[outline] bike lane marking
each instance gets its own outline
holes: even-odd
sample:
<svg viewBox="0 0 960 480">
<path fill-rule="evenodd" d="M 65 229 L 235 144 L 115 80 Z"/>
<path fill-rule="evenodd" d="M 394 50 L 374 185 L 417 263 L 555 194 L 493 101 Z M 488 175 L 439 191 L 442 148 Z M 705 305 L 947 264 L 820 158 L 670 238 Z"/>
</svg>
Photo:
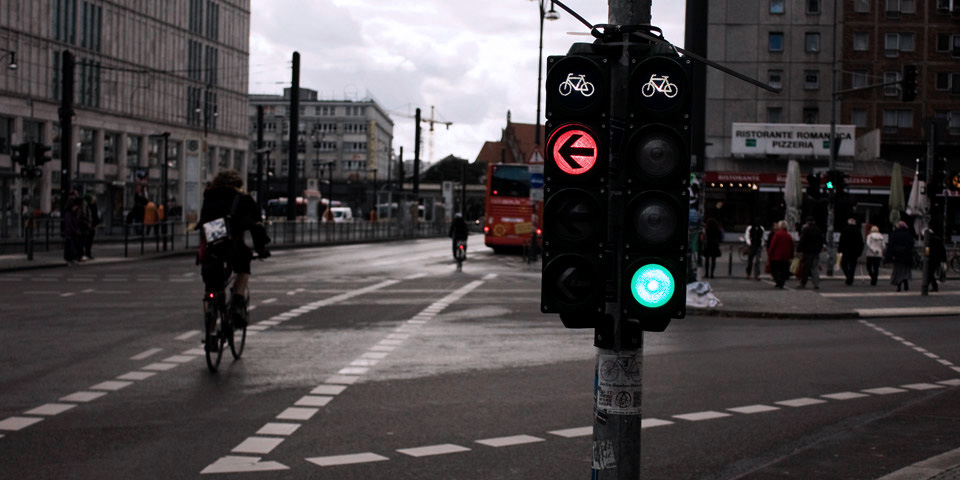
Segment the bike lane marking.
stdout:
<svg viewBox="0 0 960 480">
<path fill-rule="evenodd" d="M 866 320 L 861 319 L 859 322 L 886 336 L 930 358 L 935 360 L 942 365 L 948 367 L 957 372 L 960 372 L 960 367 L 956 366 L 952 361 L 944 359 L 937 355 L 887 330 Z M 955 313 L 956 308 L 952 307 Z"/>
<path fill-rule="evenodd" d="M 291 420 L 308 421 L 350 385 L 355 383 L 383 358 L 363 357 L 371 353 L 384 357 L 390 352 L 375 347 L 397 347 L 404 344 L 410 336 L 441 311 L 483 284 L 484 280 L 475 280 L 437 300 L 397 327 L 382 340 L 325 381 L 297 400 L 292 407 L 287 408 L 274 418 L 281 420 Z M 289 434 L 279 437 L 266 437 L 262 432 L 267 428 L 266 424 L 257 434 L 246 439 L 231 450 L 231 454 L 218 459 L 203 469 L 200 474 L 237 473 L 263 468 L 259 456 L 244 463 L 236 462 L 236 453 L 268 454 L 281 444 Z M 318 457 L 310 461 L 320 466 L 371 461 L 379 461 L 376 454 L 361 454 L 350 456 Z M 425 450 L 413 449 L 409 456 L 429 455 L 432 448 L 442 451 L 448 448 L 467 448 L 456 446 L 432 446 Z M 341 300 L 373 291 L 369 288 L 336 296 Z M 290 468 L 277 462 L 270 462 L 273 469 L 281 470 Z M 381 288 L 400 282 L 397 279 L 380 283 Z M 310 304 L 305 308 L 315 306 Z"/>
<path fill-rule="evenodd" d="M 203 349 L 191 348 L 179 354 L 168 357 L 159 362 L 154 362 L 118 376 L 113 380 L 104 381 L 60 398 L 60 403 L 49 403 L 38 406 L 24 412 L 26 416 L 16 415 L 0 420 L 0 432 L 18 431 L 43 421 L 47 417 L 57 415 L 72 409 L 80 404 L 89 402 L 132 385 L 137 382 L 153 377 L 158 373 L 170 370 L 178 366 L 194 360 L 204 355 Z M 312 303 L 294 310 L 294 313 L 287 312 L 285 320 L 293 318 L 305 312 L 389 286 L 399 282 L 399 280 L 387 280 L 366 287 Z M 319 409 L 313 408 L 291 408 L 285 413 L 298 419 L 308 419 Z M 251 463 L 246 457 L 239 459 L 231 458 L 226 461 L 241 465 L 248 471 L 263 469 L 263 464 Z M 144 360 L 163 350 L 155 347 L 134 356 L 130 360 Z M 176 338 L 186 340 L 193 337 L 197 331 L 190 331 Z M 248 332 L 249 335 L 258 332 Z M 1 433 L 0 438 L 6 438 Z"/>
<path fill-rule="evenodd" d="M 891 387 L 881 387 L 859 390 L 859 392 L 841 392 L 774 402 L 774 404 L 800 408 L 813 405 L 825 404 L 829 405 L 861 398 L 868 398 L 911 391 L 920 391 L 953 387 L 960 387 L 960 377 L 932 383 L 920 383 L 903 385 L 899 388 Z M 729 408 L 722 411 L 705 411 L 674 415 L 670 417 L 693 423 L 724 418 L 734 418 L 747 415 L 783 410 L 784 408 L 761 404 Z M 364 453 L 305 458 L 308 462 L 324 467 L 385 461 L 392 458 L 372 452 Z M 451 444 L 438 444 L 429 446 L 397 449 L 397 453 L 418 457 L 470 451 L 469 448 Z M 477 440 L 473 442 L 494 448 L 522 445 L 550 440 L 533 435 L 520 434 L 511 436 Z M 546 431 L 551 436 L 567 439 L 591 436 L 593 432 L 592 425 L 574 428 Z M 643 418 L 641 422 L 641 429 L 660 427 L 679 424 L 677 422 L 655 418 Z M 735 415 L 724 412 L 733 412 L 742 415 Z"/>
</svg>

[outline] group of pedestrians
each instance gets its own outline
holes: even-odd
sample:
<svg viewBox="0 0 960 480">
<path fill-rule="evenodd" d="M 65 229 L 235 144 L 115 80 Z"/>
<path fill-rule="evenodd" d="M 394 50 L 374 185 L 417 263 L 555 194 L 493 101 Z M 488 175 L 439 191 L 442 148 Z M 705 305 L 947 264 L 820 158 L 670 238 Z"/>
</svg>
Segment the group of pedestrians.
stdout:
<svg viewBox="0 0 960 480">
<path fill-rule="evenodd" d="M 162 223 L 165 219 L 165 213 L 163 204 L 159 205 L 153 201 L 142 195 L 138 194 L 134 197 L 134 205 L 128 213 L 126 220 L 127 225 L 133 228 L 133 232 L 138 235 L 159 235 Z"/>
<path fill-rule="evenodd" d="M 67 201 L 67 208 L 63 215 L 64 259 L 71 265 L 93 258 L 92 247 L 97 227 L 102 223 L 95 195 L 87 194 L 81 197 L 77 190 L 72 190 Z"/>
<path fill-rule="evenodd" d="M 850 218 L 841 232 L 837 249 L 839 256 L 839 265 L 844 274 L 846 286 L 853 285 L 860 257 L 866 256 L 865 265 L 872 287 L 878 284 L 880 263 L 892 264 L 893 268 L 890 281 L 899 291 L 908 291 L 914 265 L 914 235 L 905 222 L 900 221 L 894 231 L 889 234 L 889 243 L 880 232 L 878 226 L 872 226 L 865 239 L 860 232 L 855 219 Z M 814 289 L 819 289 L 821 253 L 825 250 L 825 236 L 810 216 L 800 232 L 798 242 L 794 241 L 785 221 L 776 222 L 767 240 L 766 249 L 770 272 L 778 289 L 783 289 L 788 278 L 796 273 L 800 281 L 799 288 L 805 288 L 808 282 L 812 283 Z M 746 270 L 747 277 L 759 280 L 761 249 L 759 245 L 764 234 L 762 227 L 756 222 L 746 229 L 745 239 L 750 250 Z M 929 229 L 929 273 L 925 281 L 933 291 L 938 291 L 935 267 L 947 259 L 943 239 Z"/>
</svg>

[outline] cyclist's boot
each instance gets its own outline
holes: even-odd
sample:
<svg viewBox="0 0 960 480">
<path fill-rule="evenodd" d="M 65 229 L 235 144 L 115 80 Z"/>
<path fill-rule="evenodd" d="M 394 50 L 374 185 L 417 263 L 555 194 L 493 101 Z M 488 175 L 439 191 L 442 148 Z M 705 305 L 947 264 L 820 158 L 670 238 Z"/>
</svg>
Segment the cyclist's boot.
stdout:
<svg viewBox="0 0 960 480">
<path fill-rule="evenodd" d="M 204 348 L 206 352 L 217 352 L 219 349 L 218 342 L 215 334 L 216 322 L 216 315 L 209 311 L 205 316 L 205 329 L 206 333 L 204 343 Z"/>
<path fill-rule="evenodd" d="M 247 307 L 246 302 L 246 298 L 242 295 L 235 292 L 231 292 L 231 299 L 230 312 L 234 327 L 241 329 L 247 327 L 246 311 Z"/>
</svg>

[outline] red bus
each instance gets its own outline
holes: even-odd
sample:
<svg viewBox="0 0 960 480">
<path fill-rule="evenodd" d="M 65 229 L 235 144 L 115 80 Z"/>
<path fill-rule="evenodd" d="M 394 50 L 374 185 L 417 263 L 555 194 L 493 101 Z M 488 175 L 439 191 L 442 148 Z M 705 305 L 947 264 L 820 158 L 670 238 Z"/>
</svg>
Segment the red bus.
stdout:
<svg viewBox="0 0 960 480">
<path fill-rule="evenodd" d="M 492 248 L 496 253 L 512 248 L 522 247 L 529 242 L 534 228 L 539 228 L 539 214 L 542 209 L 542 202 L 532 202 L 530 198 L 530 175 L 527 164 L 489 164 L 487 170 L 485 200 L 485 215 L 483 227 L 485 245 Z"/>
</svg>

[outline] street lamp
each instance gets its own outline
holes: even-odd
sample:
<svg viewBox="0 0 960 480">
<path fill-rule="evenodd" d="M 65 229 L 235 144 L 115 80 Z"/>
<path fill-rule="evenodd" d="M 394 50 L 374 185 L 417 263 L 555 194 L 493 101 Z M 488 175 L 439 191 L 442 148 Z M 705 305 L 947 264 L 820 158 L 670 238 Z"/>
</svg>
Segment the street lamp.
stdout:
<svg viewBox="0 0 960 480">
<path fill-rule="evenodd" d="M 554 21 L 560 18 L 558 12 L 554 11 L 554 6 L 551 0 L 549 11 L 545 11 L 544 4 L 546 0 L 539 0 L 540 25 L 539 42 L 538 73 L 537 104 L 536 111 L 535 144 L 539 149 L 541 136 L 540 134 L 541 102 L 542 68 L 543 35 L 544 25 L 544 19 Z"/>
<path fill-rule="evenodd" d="M 8 50 L 2 50 L 7 52 L 9 52 L 3 55 L 0 55 L 0 61 L 9 56 L 10 60 L 8 64 L 8 70 L 17 70 L 18 66 L 15 60 L 16 52 Z"/>
</svg>

